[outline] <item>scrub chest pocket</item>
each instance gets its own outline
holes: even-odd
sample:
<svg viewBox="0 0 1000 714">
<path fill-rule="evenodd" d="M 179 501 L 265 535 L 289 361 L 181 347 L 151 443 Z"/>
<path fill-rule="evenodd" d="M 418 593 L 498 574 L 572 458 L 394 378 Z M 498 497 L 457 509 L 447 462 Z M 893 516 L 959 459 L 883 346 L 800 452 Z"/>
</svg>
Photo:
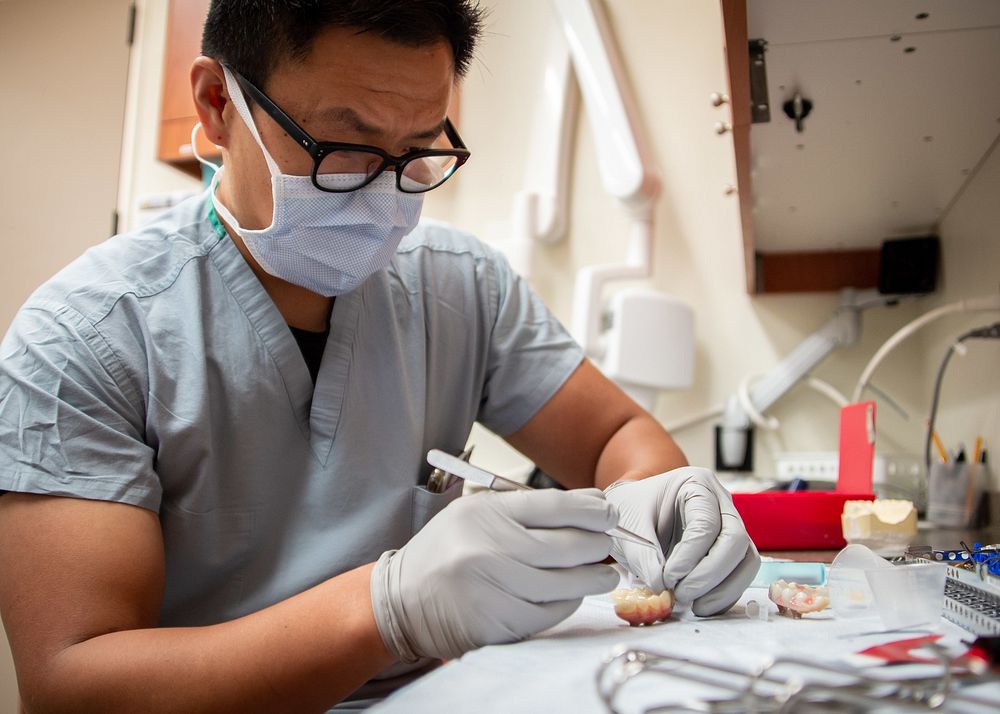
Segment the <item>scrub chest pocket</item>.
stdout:
<svg viewBox="0 0 1000 714">
<path fill-rule="evenodd" d="M 414 486 L 411 492 L 411 536 L 417 533 L 427 522 L 448 505 L 462 495 L 464 483 L 463 479 L 456 479 L 443 493 L 435 493 L 430 491 L 425 487 L 421 485 Z"/>
</svg>

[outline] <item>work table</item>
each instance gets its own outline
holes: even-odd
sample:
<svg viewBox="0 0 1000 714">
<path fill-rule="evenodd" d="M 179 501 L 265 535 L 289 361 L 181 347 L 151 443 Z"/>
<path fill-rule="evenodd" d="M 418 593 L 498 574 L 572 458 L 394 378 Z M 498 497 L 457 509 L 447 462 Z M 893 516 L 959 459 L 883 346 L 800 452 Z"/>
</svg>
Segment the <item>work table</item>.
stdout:
<svg viewBox="0 0 1000 714">
<path fill-rule="evenodd" d="M 775 657 L 788 656 L 807 658 L 822 665 L 847 666 L 860 650 L 893 641 L 931 634 L 941 636 L 938 641 L 952 657 L 964 651 L 972 638 L 966 631 L 942 618 L 934 628 L 886 632 L 877 619 L 840 619 L 828 610 L 797 619 L 772 614 L 765 620 L 747 617 L 748 602 L 767 603 L 766 588 L 749 588 L 730 612 L 703 619 L 680 607 L 668 622 L 646 627 L 630 627 L 615 616 L 609 595 L 586 597 L 581 606 L 568 620 L 525 641 L 515 644 L 480 648 L 446 664 L 400 690 L 371 711 L 381 714 L 456 711 L 496 712 L 539 711 L 554 713 L 610 712 L 597 685 L 603 663 L 625 649 L 705 661 L 743 671 L 764 666 Z M 615 697 L 615 712 L 639 712 L 666 705 L 672 710 L 686 710 L 705 698 L 720 697 L 720 690 L 698 681 L 701 671 L 691 664 L 668 663 L 627 682 Z M 976 530 L 921 528 L 915 543 L 939 549 L 960 549 L 960 542 L 1000 543 L 1000 525 Z M 938 677 L 937 665 L 902 665 L 910 668 L 911 675 L 900 674 L 903 670 L 895 666 L 890 676 L 883 667 L 867 667 L 864 674 L 889 679 L 910 676 Z M 764 555 L 802 561 L 831 562 L 838 550 L 769 552 Z M 990 702 L 984 710 L 1000 710 L 1000 682 L 992 682 L 976 692 Z M 794 663 L 791 672 L 773 670 L 779 680 L 794 681 Z M 605 681 L 614 674 L 604 670 Z M 940 711 L 956 711 L 946 706 Z"/>
</svg>

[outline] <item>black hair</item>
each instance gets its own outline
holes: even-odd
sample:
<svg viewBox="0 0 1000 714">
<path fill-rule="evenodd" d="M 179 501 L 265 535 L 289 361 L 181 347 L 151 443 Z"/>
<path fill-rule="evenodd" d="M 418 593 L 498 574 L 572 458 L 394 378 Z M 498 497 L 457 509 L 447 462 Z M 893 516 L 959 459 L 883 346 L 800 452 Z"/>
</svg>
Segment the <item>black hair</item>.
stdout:
<svg viewBox="0 0 1000 714">
<path fill-rule="evenodd" d="M 271 72 L 283 59 L 305 59 L 317 34 L 330 27 L 356 28 L 360 32 L 373 32 L 386 39 L 408 46 L 420 47 L 445 39 L 452 47 L 456 77 L 462 77 L 467 70 L 485 19 L 485 11 L 476 0 L 212 0 L 203 32 L 201 53 L 228 65 L 262 88 Z"/>
</svg>

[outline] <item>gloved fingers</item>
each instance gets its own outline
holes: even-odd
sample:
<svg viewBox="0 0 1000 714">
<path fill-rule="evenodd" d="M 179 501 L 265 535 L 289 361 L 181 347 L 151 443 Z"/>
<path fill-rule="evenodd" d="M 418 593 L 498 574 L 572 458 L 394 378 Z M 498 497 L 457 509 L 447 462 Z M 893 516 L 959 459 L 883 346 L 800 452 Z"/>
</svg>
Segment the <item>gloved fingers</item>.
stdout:
<svg viewBox="0 0 1000 714">
<path fill-rule="evenodd" d="M 742 561 L 752 544 L 742 522 L 738 517 L 727 514 L 721 514 L 722 529 L 709 551 L 676 585 L 675 594 L 680 601 L 687 602 L 698 600 L 719 586 Z"/>
<path fill-rule="evenodd" d="M 572 599 L 540 603 L 519 609 L 516 623 L 517 631 L 510 630 L 510 637 L 505 641 L 513 641 L 522 639 L 555 625 L 572 615 L 580 606 L 582 599 Z"/>
<path fill-rule="evenodd" d="M 651 484 L 646 481 L 626 481 L 613 484 L 606 493 L 607 500 L 617 508 L 618 516 L 617 525 L 642 537 L 655 542 L 657 538 L 657 518 L 661 501 L 656 484 Z"/>
<path fill-rule="evenodd" d="M 663 578 L 663 562 L 651 548 L 624 541 L 617 541 L 611 552 L 613 558 L 653 590 L 659 592 L 667 588 Z"/>
<path fill-rule="evenodd" d="M 755 577 L 760 567 L 760 558 L 755 546 L 751 542 L 745 556 L 733 571 L 717 586 L 707 594 L 694 600 L 692 607 L 693 614 L 704 617 L 718 614 L 729 610 L 739 599 Z"/>
<path fill-rule="evenodd" d="M 582 597 L 609 592 L 619 584 L 619 573 L 610 565 L 596 564 L 562 568 L 533 568 L 517 561 L 507 559 L 496 567 L 492 573 L 501 589 L 520 600 L 532 603 L 544 603 L 568 600 L 578 600 Z"/>
<path fill-rule="evenodd" d="M 597 532 L 606 531 L 618 523 L 618 511 L 614 505 L 606 501 L 601 489 L 591 488 L 566 491 L 546 489 L 506 492 L 489 494 L 501 503 L 508 516 L 527 528 L 553 528 L 570 527 Z"/>
<path fill-rule="evenodd" d="M 598 563 L 604 560 L 610 554 L 612 543 L 611 537 L 604 533 L 574 528 L 525 528 L 510 536 L 503 546 L 504 551 L 528 565 L 540 568 L 567 568 L 583 564 Z"/>
<path fill-rule="evenodd" d="M 671 548 L 663 568 L 663 580 L 667 587 L 672 587 L 691 573 L 709 554 L 715 545 L 723 527 L 719 500 L 714 491 L 699 483 L 687 483 L 679 493 L 674 508 L 682 513 L 671 514 L 672 530 L 676 530 L 678 517 L 683 526 L 680 540 Z M 661 533 L 663 537 L 669 533 Z"/>
</svg>

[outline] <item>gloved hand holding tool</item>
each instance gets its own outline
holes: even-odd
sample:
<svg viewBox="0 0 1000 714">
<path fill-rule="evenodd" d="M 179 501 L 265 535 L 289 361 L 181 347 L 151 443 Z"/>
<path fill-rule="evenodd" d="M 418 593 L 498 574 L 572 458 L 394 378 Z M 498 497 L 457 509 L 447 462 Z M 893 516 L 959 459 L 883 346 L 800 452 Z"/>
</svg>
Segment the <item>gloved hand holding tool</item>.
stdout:
<svg viewBox="0 0 1000 714">
<path fill-rule="evenodd" d="M 606 499 L 619 508 L 620 526 L 660 544 L 666 557 L 665 562 L 649 549 L 621 539 L 614 539 L 611 556 L 656 591 L 672 589 L 678 602 L 691 602 L 694 614 L 702 616 L 714 615 L 729 609 L 739 598 L 756 575 L 760 559 L 728 492 L 709 469 L 688 466 L 637 481 L 622 480 L 614 483 L 605 490 Z"/>
<path fill-rule="evenodd" d="M 374 568 L 371 581 L 372 602 L 378 629 L 387 647 L 402 662 L 413 662 L 421 657 L 452 658 L 479 646 L 517 641 L 556 624 L 574 612 L 584 596 L 606 592 L 618 585 L 619 576 L 612 566 L 599 564 L 610 552 L 612 538 L 603 532 L 618 524 L 618 510 L 607 502 L 598 488 L 564 492 L 555 490 L 487 492 L 459 498 L 436 515 L 401 549 L 384 553 Z"/>
</svg>

